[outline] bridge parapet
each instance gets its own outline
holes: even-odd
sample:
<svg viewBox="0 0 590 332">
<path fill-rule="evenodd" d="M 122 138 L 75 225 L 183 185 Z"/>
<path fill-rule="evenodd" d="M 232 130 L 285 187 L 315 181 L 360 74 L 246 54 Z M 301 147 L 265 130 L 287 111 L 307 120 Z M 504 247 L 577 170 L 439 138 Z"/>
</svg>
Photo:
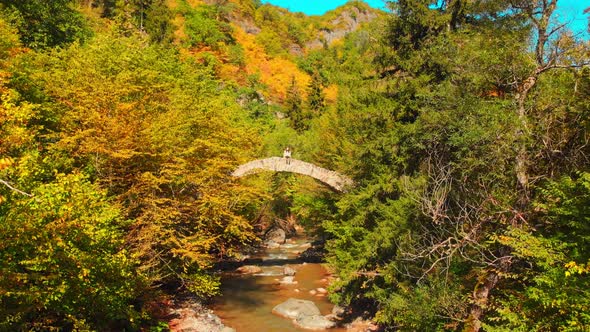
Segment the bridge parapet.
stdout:
<svg viewBox="0 0 590 332">
<path fill-rule="evenodd" d="M 290 172 L 310 176 L 328 185 L 338 191 L 345 191 L 347 187 L 353 186 L 353 181 L 349 178 L 334 171 L 329 170 L 304 161 L 291 158 L 288 165 L 286 158 L 274 157 L 270 157 L 270 158 L 255 160 L 240 166 L 231 174 L 236 177 L 242 177 L 251 174 L 257 173 L 265 170 L 277 172 Z"/>
</svg>

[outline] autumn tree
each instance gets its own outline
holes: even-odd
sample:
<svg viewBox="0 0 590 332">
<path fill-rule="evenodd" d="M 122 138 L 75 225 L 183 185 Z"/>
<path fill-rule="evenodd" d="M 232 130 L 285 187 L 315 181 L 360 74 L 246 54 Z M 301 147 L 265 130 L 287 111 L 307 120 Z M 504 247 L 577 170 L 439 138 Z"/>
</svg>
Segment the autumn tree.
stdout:
<svg viewBox="0 0 590 332">
<path fill-rule="evenodd" d="M 71 0 L 44 1 L 40 0 L 3 0 L 0 3 L 0 10 L 6 14 L 18 28 L 20 33 L 22 42 L 28 47 L 37 48 L 43 48 L 66 44 L 78 40 L 84 40 L 89 36 L 90 32 L 87 26 L 84 18 L 75 8 L 77 1 Z"/>
<path fill-rule="evenodd" d="M 217 256 L 232 255 L 240 245 L 256 240 L 249 219 L 257 202 L 257 190 L 238 184 L 229 175 L 234 167 L 249 158 L 247 154 L 256 151 L 256 134 L 240 121 L 226 91 L 219 92 L 217 83 L 207 69 L 179 61 L 171 51 L 145 45 L 133 38 L 114 39 L 105 35 L 86 46 L 75 46 L 61 52 L 54 57 L 39 56 L 40 67 L 48 69 L 35 73 L 35 79 L 43 83 L 46 93 L 56 100 L 68 101 L 61 105 L 60 130 L 56 137 L 55 153 L 73 156 L 72 168 L 82 168 L 115 198 L 123 207 L 125 217 L 135 221 L 128 227 L 127 243 L 141 260 L 140 271 L 147 274 L 155 285 L 163 283 L 182 287 L 204 296 L 215 292 L 218 284 L 208 271 Z"/>
<path fill-rule="evenodd" d="M 78 172 L 66 175 L 60 172 L 69 158 L 57 158 L 48 153 L 51 143 L 47 138 L 53 128 L 51 124 L 55 119 L 51 103 L 42 104 L 26 99 L 27 93 L 18 93 L 24 86 L 17 82 L 20 74 L 11 71 L 29 54 L 22 48 L 17 34 L 5 21 L 0 20 L 0 154 L 0 272 L 3 277 L 0 281 L 0 330 L 41 330 L 64 329 L 100 330 L 111 329 L 136 329 L 144 320 L 134 302 L 148 285 L 144 276 L 136 271 L 139 262 L 124 247 L 124 231 L 129 222 L 121 216 L 120 208 L 108 198 L 105 191 L 90 183 L 86 177 Z M 26 70 L 35 70 L 27 66 Z"/>
</svg>

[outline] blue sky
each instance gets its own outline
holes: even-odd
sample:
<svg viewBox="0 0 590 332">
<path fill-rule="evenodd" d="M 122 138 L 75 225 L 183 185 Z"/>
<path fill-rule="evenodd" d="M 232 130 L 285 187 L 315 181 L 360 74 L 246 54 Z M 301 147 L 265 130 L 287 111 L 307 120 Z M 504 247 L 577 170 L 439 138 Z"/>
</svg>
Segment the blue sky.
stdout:
<svg viewBox="0 0 590 332">
<path fill-rule="evenodd" d="M 589 34 L 586 31 L 588 21 L 587 16 L 583 13 L 584 9 L 590 6 L 590 0 L 558 0 L 558 10 L 557 14 L 560 21 L 571 22 L 568 27 L 576 33 L 584 33 L 587 39 Z M 263 3 L 268 3 L 287 8 L 292 11 L 303 12 L 310 15 L 319 15 L 346 3 L 348 0 L 262 0 Z M 384 8 L 386 3 L 382 0 L 364 0 L 370 5 L 377 8 Z"/>
</svg>

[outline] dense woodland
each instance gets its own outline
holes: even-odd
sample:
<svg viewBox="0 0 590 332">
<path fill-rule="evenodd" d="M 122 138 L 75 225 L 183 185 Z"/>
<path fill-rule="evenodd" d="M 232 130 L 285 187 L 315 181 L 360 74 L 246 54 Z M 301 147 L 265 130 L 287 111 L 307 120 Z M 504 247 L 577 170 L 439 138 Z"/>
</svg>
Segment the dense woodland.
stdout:
<svg viewBox="0 0 590 332">
<path fill-rule="evenodd" d="M 383 13 L 355 1 L 322 16 L 310 17 L 251 0 L 0 0 L 0 331 L 110 331 L 167 330 L 158 313 L 158 306 L 176 294 L 189 292 L 203 299 L 217 293 L 220 282 L 211 268 L 219 259 L 237 256 L 243 247 L 256 244 L 262 227 L 276 219 L 292 218 L 327 240 L 327 262 L 337 277 L 330 290 L 333 302 L 362 308 L 388 331 L 581 331 L 590 327 L 590 44 L 556 19 L 556 0 L 400 0 L 390 3 L 391 13 Z M 262 174 L 237 180 L 229 175 L 238 165 L 257 158 L 278 155 L 287 144 L 294 148 L 294 157 L 347 174 L 357 184 L 345 193 L 336 193 L 311 179 L 287 174 Z M 360 23 L 345 36 L 329 37 L 352 21 Z"/>
</svg>

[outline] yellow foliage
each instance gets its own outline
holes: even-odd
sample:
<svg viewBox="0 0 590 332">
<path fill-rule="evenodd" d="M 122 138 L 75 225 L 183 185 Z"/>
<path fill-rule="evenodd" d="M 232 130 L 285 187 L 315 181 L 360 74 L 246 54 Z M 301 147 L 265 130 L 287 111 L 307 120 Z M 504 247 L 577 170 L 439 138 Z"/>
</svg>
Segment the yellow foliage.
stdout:
<svg viewBox="0 0 590 332">
<path fill-rule="evenodd" d="M 178 0 L 166 0 L 166 6 L 171 9 L 177 9 L 179 5 Z"/>
<path fill-rule="evenodd" d="M 285 99 L 288 88 L 294 78 L 300 91 L 306 91 L 309 83 L 311 79 L 309 75 L 300 70 L 295 63 L 290 60 L 280 57 L 272 58 L 267 54 L 262 46 L 256 43 L 255 36 L 248 34 L 240 27 L 234 26 L 234 35 L 238 43 L 242 45 L 244 49 L 245 59 L 246 64 L 245 68 L 247 75 L 259 74 L 261 82 L 268 87 L 271 98 L 274 97 L 281 101 Z"/>
<path fill-rule="evenodd" d="M 344 46 L 344 40 L 343 38 L 339 38 L 332 41 L 330 46 L 337 48 Z"/>
<path fill-rule="evenodd" d="M 203 4 L 203 1 L 199 0 L 187 0 L 187 2 L 190 6 L 194 8 L 199 5 Z"/>
<path fill-rule="evenodd" d="M 32 144 L 34 140 L 34 136 L 31 129 L 28 127 L 30 119 L 32 119 L 36 113 L 35 107 L 28 103 L 24 102 L 17 105 L 16 100 L 18 94 L 12 90 L 6 88 L 5 93 L 0 94 L 0 134 L 2 138 L 0 141 L 0 153 L 5 154 L 16 148 Z M 0 83 L 0 91 L 2 91 L 3 84 Z"/>
<path fill-rule="evenodd" d="M 255 235 L 250 221 L 254 219 L 263 189 L 243 185 L 229 174 L 240 164 L 253 158 L 260 144 L 257 130 L 235 120 L 242 113 L 231 97 L 218 90 L 218 84 L 210 75 L 208 69 L 190 63 L 208 53 L 222 60 L 216 67 L 217 71 L 239 72 L 239 68 L 221 62 L 225 57 L 224 52 L 205 47 L 181 50 L 180 57 L 190 60 L 183 62 L 157 48 L 126 39 L 115 41 L 99 37 L 85 46 L 74 46 L 62 52 L 63 61 L 38 74 L 45 85 L 47 93 L 64 105 L 64 115 L 60 118 L 61 138 L 55 145 L 56 150 L 66 151 L 73 158 L 86 161 L 96 173 L 98 183 L 107 188 L 128 218 L 134 220 L 127 238 L 128 245 L 141 262 L 141 269 L 156 283 L 166 282 L 171 268 L 193 275 L 197 270 L 209 267 L 213 260 L 212 251 L 230 255 L 241 243 L 255 240 Z M 103 70 L 105 63 L 116 69 Z"/>
<path fill-rule="evenodd" d="M 173 35 L 174 35 L 174 43 L 176 44 L 180 44 L 187 38 L 186 33 L 184 28 L 185 24 L 185 19 L 183 15 L 177 14 L 172 20 L 172 25 L 175 27 Z"/>
<path fill-rule="evenodd" d="M 565 277 L 569 277 L 574 274 L 580 274 L 578 275 L 590 273 L 590 263 L 586 264 L 579 264 L 573 261 L 569 261 L 564 267 L 568 269 L 565 273 Z"/>
<path fill-rule="evenodd" d="M 0 158 L 0 170 L 3 170 L 8 168 L 15 163 L 14 162 L 12 159 L 13 158 Z"/>
</svg>

